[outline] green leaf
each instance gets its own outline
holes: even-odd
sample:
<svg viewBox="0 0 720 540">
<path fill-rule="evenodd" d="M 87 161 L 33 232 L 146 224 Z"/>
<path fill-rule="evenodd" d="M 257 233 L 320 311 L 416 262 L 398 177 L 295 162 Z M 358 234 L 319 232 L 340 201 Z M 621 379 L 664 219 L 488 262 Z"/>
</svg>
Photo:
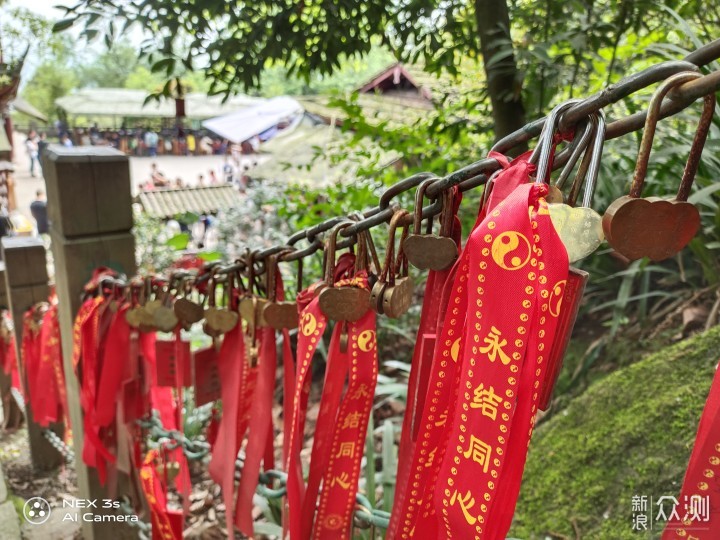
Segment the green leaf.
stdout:
<svg viewBox="0 0 720 540">
<path fill-rule="evenodd" d="M 206 262 L 210 262 L 217 261 L 222 259 L 222 253 L 218 251 L 209 251 L 203 252 L 198 253 L 198 257 Z"/>
<path fill-rule="evenodd" d="M 720 191 L 720 183 L 714 183 L 694 193 L 688 198 L 688 202 L 695 204 L 703 204 L 712 208 L 717 208 L 717 204 L 711 196 L 714 192 Z"/>
<path fill-rule="evenodd" d="M 187 233 L 180 233 L 168 239 L 165 244 L 172 248 L 176 250 L 182 250 L 186 248 L 189 242 L 190 238 Z"/>
<path fill-rule="evenodd" d="M 54 32 L 61 32 L 73 26 L 77 19 L 76 17 L 71 17 L 73 18 L 68 18 L 58 21 L 53 25 L 52 30 Z"/>
<path fill-rule="evenodd" d="M 281 526 L 274 523 L 264 522 L 254 522 L 254 530 L 257 535 L 261 535 L 278 537 L 282 537 L 283 530 Z"/>
</svg>

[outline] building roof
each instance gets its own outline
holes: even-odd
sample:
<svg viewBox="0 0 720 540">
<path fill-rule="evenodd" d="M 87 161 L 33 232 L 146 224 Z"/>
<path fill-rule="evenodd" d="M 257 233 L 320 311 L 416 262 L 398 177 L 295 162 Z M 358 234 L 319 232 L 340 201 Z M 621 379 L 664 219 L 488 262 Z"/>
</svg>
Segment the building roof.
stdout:
<svg viewBox="0 0 720 540">
<path fill-rule="evenodd" d="M 247 140 L 297 116 L 303 112 L 303 108 L 295 99 L 285 96 L 280 96 L 269 99 L 251 107 L 225 115 L 207 120 L 202 122 L 203 127 L 234 143 L 240 143 Z"/>
<path fill-rule="evenodd" d="M 377 159 L 381 166 L 387 166 L 398 160 L 400 154 L 385 150 L 368 140 L 362 141 L 360 150 L 348 150 L 345 144 L 350 135 L 341 131 L 336 125 L 319 123 L 306 115 L 302 120 L 262 145 L 260 150 L 272 158 L 249 170 L 248 174 L 251 178 L 283 181 L 290 180 L 294 182 L 308 184 L 315 187 L 343 180 L 351 180 L 355 178 L 359 169 Z M 340 148 L 349 155 L 338 163 L 332 158 Z"/>
<path fill-rule="evenodd" d="M 49 120 L 46 116 L 35 107 L 20 96 L 16 96 L 14 100 L 10 104 L 11 108 L 18 112 L 26 115 L 45 123 Z"/>
<path fill-rule="evenodd" d="M 179 189 L 159 189 L 141 192 L 137 198 L 146 214 L 153 218 L 168 219 L 189 212 L 201 214 L 215 213 L 219 211 L 237 206 L 242 203 L 242 198 L 237 189 L 230 185 L 219 185 L 215 186 L 196 187 Z"/>
<path fill-rule="evenodd" d="M 146 118 L 150 117 L 165 118 L 175 118 L 175 100 L 169 99 L 155 100 L 145 103 L 148 93 L 143 90 L 108 88 L 85 88 L 57 99 L 54 103 L 69 115 L 79 115 L 95 117 L 106 117 L 110 116 Z M 243 109 L 260 103 L 264 99 L 241 95 L 231 97 L 223 104 L 221 96 L 209 96 L 199 93 L 188 93 L 185 98 L 185 107 L 186 117 L 190 119 L 207 119 Z"/>
<path fill-rule="evenodd" d="M 418 64 L 404 64 L 396 62 L 388 66 L 357 88 L 354 97 L 368 122 L 408 125 L 423 117 L 438 104 L 452 102 L 462 94 L 477 89 L 484 77 L 480 65 L 467 61 L 461 67 L 462 77 L 454 78 L 451 75 L 428 73 Z M 327 121 L 341 122 L 348 116 L 343 110 L 332 103 L 332 98 L 328 96 L 304 96 L 296 98 L 307 111 L 320 117 Z"/>
</svg>

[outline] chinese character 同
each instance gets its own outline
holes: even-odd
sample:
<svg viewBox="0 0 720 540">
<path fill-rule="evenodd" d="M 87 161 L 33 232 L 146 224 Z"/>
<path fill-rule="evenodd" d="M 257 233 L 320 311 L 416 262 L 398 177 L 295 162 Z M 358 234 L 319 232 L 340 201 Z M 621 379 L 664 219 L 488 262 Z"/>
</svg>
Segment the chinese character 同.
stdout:
<svg viewBox="0 0 720 540">
<path fill-rule="evenodd" d="M 477 438 L 473 435 L 471 435 L 468 449 L 463 454 L 465 458 L 470 458 L 472 455 L 472 460 L 483 466 L 483 472 L 487 472 L 490 460 L 491 450 L 492 452 L 491 446 Z"/>
<path fill-rule="evenodd" d="M 337 458 L 344 457 L 348 457 L 352 458 L 354 454 L 355 442 L 342 442 L 338 451 L 335 457 Z"/>
</svg>

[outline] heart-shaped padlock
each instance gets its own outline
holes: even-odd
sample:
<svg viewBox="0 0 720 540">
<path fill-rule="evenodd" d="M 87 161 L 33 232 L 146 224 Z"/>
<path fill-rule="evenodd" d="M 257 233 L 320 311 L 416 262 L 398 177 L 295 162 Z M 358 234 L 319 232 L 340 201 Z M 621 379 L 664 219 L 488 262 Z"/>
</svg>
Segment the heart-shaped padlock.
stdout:
<svg viewBox="0 0 720 540">
<path fill-rule="evenodd" d="M 201 321 L 204 316 L 204 309 L 202 305 L 191 300 L 192 290 L 192 278 L 186 278 L 182 281 L 183 289 L 183 297 L 176 299 L 173 305 L 173 309 L 176 316 L 182 325 L 187 329 L 193 324 Z"/>
<path fill-rule="evenodd" d="M 422 182 L 416 190 L 415 209 L 413 223 L 413 233 L 408 235 L 402 246 L 404 254 L 412 265 L 422 270 L 429 270 L 440 271 L 448 268 L 454 263 L 458 256 L 458 246 L 451 237 L 454 217 L 453 212 L 454 199 L 452 190 L 444 190 L 441 198 L 440 225 L 439 234 L 432 234 L 432 219 L 428 220 L 427 234 L 420 234 L 422 217 L 428 209 L 423 209 L 423 202 L 425 191 L 437 179 L 429 179 Z"/>
<path fill-rule="evenodd" d="M 357 266 L 353 265 L 352 271 L 345 276 L 337 276 L 335 270 L 335 254 L 338 234 L 342 230 L 352 225 L 353 221 L 345 221 L 335 226 L 331 233 L 326 248 L 326 261 L 325 282 L 332 285 L 322 290 L 319 295 L 319 307 L 328 318 L 337 321 L 356 322 L 366 313 L 370 306 L 370 291 L 360 283 L 336 286 L 339 277 L 343 281 L 350 281 L 357 273 Z"/>
<path fill-rule="evenodd" d="M 205 332 L 212 337 L 217 337 L 233 329 L 238 323 L 239 316 L 236 311 L 228 309 L 232 287 L 232 278 L 233 274 L 227 274 L 223 289 L 223 298 L 225 301 L 225 307 L 220 307 L 216 306 L 216 288 L 219 280 L 217 275 L 214 271 L 210 279 L 208 299 L 208 306 L 205 310 L 204 316 L 205 322 L 203 326 Z"/>
<path fill-rule="evenodd" d="M 694 72 L 681 72 L 669 78 L 661 84 L 651 99 L 648 111 L 630 193 L 614 201 L 607 209 L 602 221 L 604 231 L 610 245 L 619 253 L 631 260 L 647 257 L 656 262 L 669 258 L 681 251 L 694 237 L 700 226 L 700 215 L 696 207 L 687 201 L 699 164 L 702 152 L 712 121 L 716 100 L 714 93 L 705 95 L 703 112 L 693 141 L 677 195 L 673 199 L 667 200 L 654 197 L 640 198 L 647 170 L 651 147 L 663 99 L 672 88 L 702 76 Z"/>
<path fill-rule="evenodd" d="M 583 159 L 576 175 L 566 204 L 561 200 L 555 203 L 549 202 L 548 208 L 555 228 L 566 249 L 571 263 L 587 256 L 596 250 L 603 241 L 601 218 L 590 206 L 599 168 L 605 135 L 605 123 L 601 111 L 589 117 L 586 126 L 557 181 L 558 190 L 563 185 L 581 155 Z M 533 153 L 533 157 L 539 155 L 536 177 L 537 182 L 549 181 L 553 154 L 555 133 L 561 114 L 567 109 L 576 104 L 578 100 L 571 100 L 561 104 L 553 109 L 545 123 L 538 147 Z M 582 207 L 574 207 L 579 189 L 586 177 L 586 184 Z M 592 139 L 592 151 L 586 149 Z"/>
<path fill-rule="evenodd" d="M 583 158 L 569 192 L 567 200 L 569 204 L 552 204 L 548 205 L 553 224 L 567 251 L 569 262 L 573 263 L 586 257 L 595 251 L 602 243 L 604 239 L 601 216 L 590 207 L 598 175 L 605 137 L 605 124 L 603 112 L 599 111 L 593 114 L 588 123 L 589 130 L 592 136 L 592 148 L 582 148 L 588 144 L 578 146 L 578 153 L 583 151 Z M 579 191 L 584 181 L 585 189 L 583 197 L 582 206 L 577 207 L 576 203 Z M 571 156 L 571 169 L 577 158 Z"/>
<path fill-rule="evenodd" d="M 298 327 L 298 314 L 297 305 L 294 301 L 278 300 L 278 292 L 285 290 L 281 286 L 282 277 L 278 265 L 278 263 L 283 252 L 277 254 L 268 256 L 266 263 L 266 279 L 267 283 L 266 288 L 268 295 L 268 302 L 263 306 L 262 316 L 268 326 L 276 330 L 289 329 L 294 329 Z"/>
</svg>

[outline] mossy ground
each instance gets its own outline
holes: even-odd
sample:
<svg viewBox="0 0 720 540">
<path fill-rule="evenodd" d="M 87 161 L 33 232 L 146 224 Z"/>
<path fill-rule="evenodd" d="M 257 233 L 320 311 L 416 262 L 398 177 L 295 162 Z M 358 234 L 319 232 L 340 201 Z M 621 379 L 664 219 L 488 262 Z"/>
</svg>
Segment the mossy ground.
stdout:
<svg viewBox="0 0 720 540">
<path fill-rule="evenodd" d="M 569 403 L 568 407 L 538 427 L 532 442 L 512 530 L 509 536 L 525 540 L 553 538 L 613 540 L 659 538 L 662 526 L 650 533 L 639 533 L 632 530 L 632 496 L 645 495 L 656 499 L 664 495 L 677 497 L 694 440 L 697 426 L 720 354 L 720 327 L 708 332 L 653 354 L 605 377 Z"/>
</svg>

